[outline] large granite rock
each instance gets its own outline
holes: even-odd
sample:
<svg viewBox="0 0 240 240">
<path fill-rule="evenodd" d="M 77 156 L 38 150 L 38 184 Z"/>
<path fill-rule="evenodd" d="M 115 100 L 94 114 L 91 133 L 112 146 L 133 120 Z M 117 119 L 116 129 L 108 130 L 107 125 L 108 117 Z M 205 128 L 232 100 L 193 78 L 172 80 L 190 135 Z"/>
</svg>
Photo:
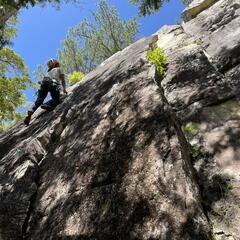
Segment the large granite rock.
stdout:
<svg viewBox="0 0 240 240">
<path fill-rule="evenodd" d="M 239 0 L 226 1 L 195 0 L 185 12 L 183 16 L 190 16 L 183 25 L 165 26 L 151 37 L 142 39 L 114 55 L 85 77 L 82 82 L 72 87 L 71 92 L 53 112 L 47 113 L 40 111 L 36 113 L 30 127 L 19 124 L 0 137 L 0 240 L 29 239 L 33 240 L 54 239 L 141 239 L 182 240 L 239 239 L 240 199 L 239 189 L 240 151 L 239 147 L 240 119 L 239 85 L 240 69 L 238 50 L 240 42 L 239 27 Z M 163 48 L 168 58 L 168 65 L 164 79 L 160 79 L 154 69 L 146 60 L 146 51 L 155 46 Z"/>
<path fill-rule="evenodd" d="M 169 59 L 169 65 L 165 76 L 161 83 L 166 97 L 182 123 L 182 129 L 189 142 L 193 162 L 199 177 L 199 183 L 205 207 L 212 225 L 214 239 L 240 239 L 240 220 L 240 177 L 239 173 L 240 167 L 240 148 L 239 135 L 240 131 L 239 118 L 240 104 L 239 100 L 240 68 L 239 60 L 240 52 L 240 30 L 239 1 L 212 1 L 194 1 L 184 12 L 184 16 L 190 16 L 182 26 L 163 27 L 158 33 L 158 46 L 163 48 Z M 196 9 L 199 9 L 193 14 Z"/>
<path fill-rule="evenodd" d="M 1 201 L 0 205 L 1 219 L 0 229 L 1 239 L 122 239 L 209 239 L 210 227 L 202 207 L 201 199 L 188 152 L 187 144 L 174 115 L 161 95 L 161 91 L 155 83 L 155 70 L 147 63 L 145 55 L 152 41 L 152 37 L 141 40 L 115 55 L 86 77 L 54 112 L 46 114 L 42 113 L 34 119 L 29 128 L 20 125 L 1 136 Z"/>
</svg>

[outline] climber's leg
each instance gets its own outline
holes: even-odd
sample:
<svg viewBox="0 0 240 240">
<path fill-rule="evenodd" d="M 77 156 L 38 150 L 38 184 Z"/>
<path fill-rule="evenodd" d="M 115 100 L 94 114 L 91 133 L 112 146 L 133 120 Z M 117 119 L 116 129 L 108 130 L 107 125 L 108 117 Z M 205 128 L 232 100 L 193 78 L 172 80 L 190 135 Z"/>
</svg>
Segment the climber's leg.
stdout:
<svg viewBox="0 0 240 240">
<path fill-rule="evenodd" d="M 42 105 L 41 107 L 47 110 L 53 110 L 60 102 L 60 88 L 59 84 L 52 84 L 49 89 L 52 99 L 47 102 L 47 103 Z"/>
<path fill-rule="evenodd" d="M 47 84 L 42 84 L 39 90 L 38 89 L 38 93 L 37 98 L 35 102 L 31 108 L 31 110 L 29 110 L 25 119 L 24 118 L 24 122 L 26 125 L 30 125 L 29 124 L 31 120 L 31 117 L 32 115 L 41 104 L 42 104 L 48 93 L 48 88 L 49 88 Z"/>
<path fill-rule="evenodd" d="M 36 100 L 33 106 L 32 107 L 31 111 L 34 112 L 35 112 L 38 107 L 43 103 L 48 93 L 49 89 L 49 85 L 47 84 L 42 84 L 39 90 L 38 91 L 38 95 Z"/>
</svg>

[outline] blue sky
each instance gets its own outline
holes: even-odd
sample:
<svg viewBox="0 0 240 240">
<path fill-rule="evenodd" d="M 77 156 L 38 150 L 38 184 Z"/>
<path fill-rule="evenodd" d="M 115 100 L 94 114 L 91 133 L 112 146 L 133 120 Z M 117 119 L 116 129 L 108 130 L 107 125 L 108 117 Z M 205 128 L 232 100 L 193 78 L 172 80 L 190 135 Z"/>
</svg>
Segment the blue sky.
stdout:
<svg viewBox="0 0 240 240">
<path fill-rule="evenodd" d="M 44 64 L 48 58 L 56 57 L 57 53 L 57 50 L 61 48 L 61 42 L 65 37 L 69 28 L 75 26 L 86 17 L 88 20 L 92 20 L 91 13 L 96 10 L 98 0 L 90 0 L 87 2 L 81 1 L 80 7 L 73 4 L 62 4 L 59 10 L 49 4 L 44 7 L 35 6 L 35 7 L 21 10 L 19 15 L 18 36 L 13 40 L 14 45 L 13 47 L 16 52 L 21 55 L 29 69 L 30 74 L 33 78 L 32 74 L 38 64 Z M 181 19 L 180 18 L 181 13 L 185 6 L 181 2 L 181 0 L 172 0 L 168 3 L 165 3 L 162 9 L 157 13 L 150 16 L 142 17 L 138 17 L 138 10 L 136 6 L 130 4 L 128 0 L 108 0 L 107 3 L 115 6 L 121 18 L 126 20 L 135 16 L 140 24 L 139 38 L 144 36 L 148 36 L 159 30 L 161 26 L 174 24 Z M 33 90 L 29 89 L 25 93 L 28 101 L 32 101 L 35 98 Z"/>
</svg>

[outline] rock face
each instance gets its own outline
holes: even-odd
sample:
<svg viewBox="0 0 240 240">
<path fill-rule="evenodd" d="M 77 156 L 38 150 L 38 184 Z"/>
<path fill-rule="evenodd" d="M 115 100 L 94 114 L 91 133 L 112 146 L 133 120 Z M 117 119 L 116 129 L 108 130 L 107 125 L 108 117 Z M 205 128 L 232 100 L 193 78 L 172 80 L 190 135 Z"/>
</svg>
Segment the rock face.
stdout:
<svg viewBox="0 0 240 240">
<path fill-rule="evenodd" d="M 151 37 L 139 41 L 107 61 L 95 71 L 89 74 L 81 85 L 75 88 L 72 93 L 54 112 L 35 119 L 30 127 L 19 126 L 1 137 L 1 182 L 3 183 L 1 191 L 1 239 L 18 239 L 22 237 L 28 239 L 191 239 L 195 238 L 208 239 L 210 230 L 201 205 L 199 192 L 195 180 L 184 138 L 180 133 L 176 120 L 170 121 L 172 113 L 165 109 L 158 87 L 155 83 L 155 70 L 146 62 L 145 53 L 152 41 Z"/>
<path fill-rule="evenodd" d="M 211 60 L 221 73 L 225 73 L 230 69 L 239 64 L 240 60 L 240 54 L 239 56 L 240 48 L 239 41 L 240 29 L 239 19 L 240 11 L 240 0 L 223 0 L 215 3 L 211 7 L 200 13 L 193 19 L 187 22 L 183 25 L 185 32 L 196 37 L 201 42 L 202 40 L 202 46 Z"/>
<path fill-rule="evenodd" d="M 114 55 L 95 70 L 88 74 L 80 84 L 73 87 L 72 91 L 53 112 L 47 113 L 39 111 L 28 128 L 20 124 L 0 136 L 0 238 L 5 240 L 26 239 L 38 240 L 49 239 L 147 239 L 176 240 L 239 239 L 240 199 L 240 183 L 239 170 L 240 159 L 239 138 L 240 126 L 239 122 L 240 114 L 238 95 L 240 71 L 239 56 L 240 43 L 239 26 L 239 1 L 220 1 L 208 3 L 201 1 L 192 2 L 195 9 L 199 4 L 200 8 L 182 25 L 164 27 L 152 37 L 142 39 Z M 163 48 L 169 62 L 164 79 L 159 79 L 154 67 L 149 64 L 146 58 L 146 52 L 154 45 Z M 213 39 L 218 39 L 222 44 L 217 44 Z M 227 41 L 223 41 L 223 36 L 228 36 Z M 218 24 L 216 30 L 212 31 L 214 25 Z M 191 4 L 184 14 L 191 10 Z"/>
<path fill-rule="evenodd" d="M 182 129 L 188 141 L 195 168 L 198 172 L 199 184 L 202 194 L 204 206 L 212 226 L 212 232 L 214 239 L 240 239 L 240 168 L 240 143 L 238 135 L 240 131 L 239 118 L 240 60 L 240 0 L 205 1 L 201 0 L 193 2 L 184 12 L 185 17 L 185 21 L 182 26 L 163 27 L 159 32 L 157 46 L 164 48 L 169 60 L 169 64 L 166 76 L 161 82 L 166 97 L 182 123 Z"/>
</svg>

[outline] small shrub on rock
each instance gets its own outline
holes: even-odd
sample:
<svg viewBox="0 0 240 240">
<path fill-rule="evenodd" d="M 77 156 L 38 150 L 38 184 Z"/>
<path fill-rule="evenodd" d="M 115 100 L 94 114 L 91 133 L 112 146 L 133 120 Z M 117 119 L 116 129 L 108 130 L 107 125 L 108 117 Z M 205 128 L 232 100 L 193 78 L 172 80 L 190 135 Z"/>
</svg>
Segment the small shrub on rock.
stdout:
<svg viewBox="0 0 240 240">
<path fill-rule="evenodd" d="M 84 73 L 83 72 L 79 72 L 75 71 L 70 75 L 69 76 L 69 80 L 70 86 L 74 85 L 76 83 L 81 81 L 84 77 Z"/>
<path fill-rule="evenodd" d="M 163 49 L 159 48 L 156 48 L 156 49 L 148 51 L 147 54 L 147 58 L 150 63 L 154 65 L 155 65 L 157 72 L 162 79 L 164 76 L 167 64 L 168 63 L 167 58 L 164 53 Z"/>
</svg>

